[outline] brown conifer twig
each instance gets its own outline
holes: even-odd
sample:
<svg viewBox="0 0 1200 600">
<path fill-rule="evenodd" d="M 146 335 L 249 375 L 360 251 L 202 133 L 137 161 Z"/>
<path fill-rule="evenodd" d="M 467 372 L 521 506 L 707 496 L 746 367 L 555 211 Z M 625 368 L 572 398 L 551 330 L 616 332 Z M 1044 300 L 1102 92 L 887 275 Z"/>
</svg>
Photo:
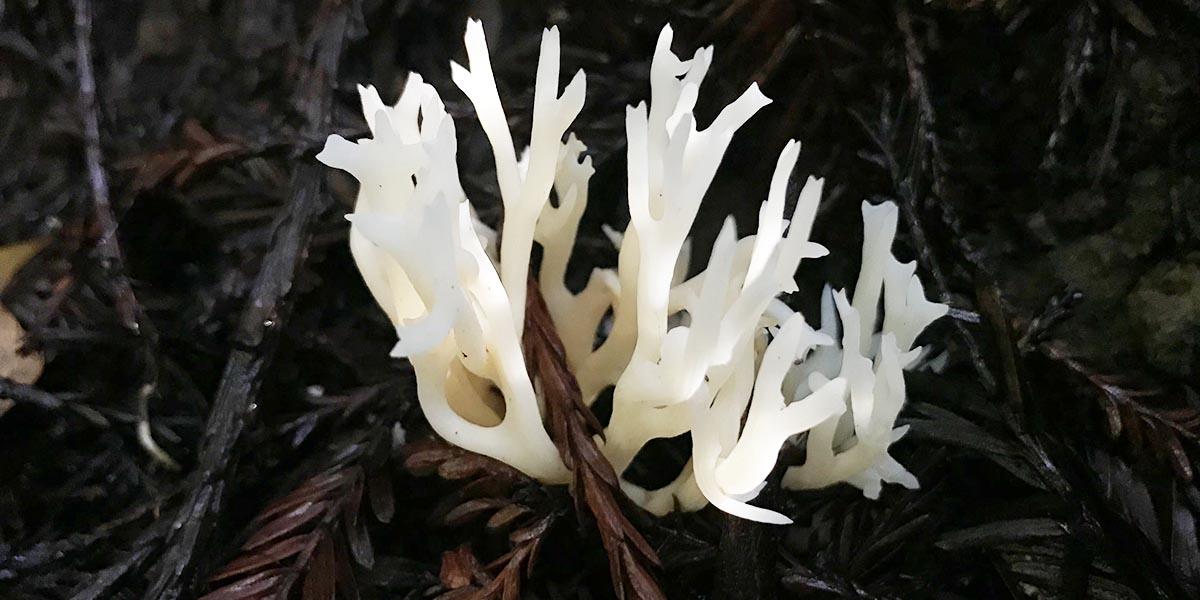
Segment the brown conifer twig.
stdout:
<svg viewBox="0 0 1200 600">
<path fill-rule="evenodd" d="M 1083 295 L 1075 290 L 1050 298 L 1043 310 L 1031 319 L 1012 319 L 1012 328 L 1024 332 L 1014 346 L 1025 356 L 1039 354 L 1056 367 L 1066 380 L 1076 382 L 1093 397 L 1103 412 L 1107 433 L 1112 440 L 1124 439 L 1135 452 L 1147 450 L 1159 461 L 1170 466 L 1177 478 L 1188 484 L 1194 479 L 1193 453 L 1200 450 L 1200 410 L 1183 399 L 1188 393 L 1186 389 L 1163 387 L 1145 383 L 1145 379 L 1128 374 L 1105 373 L 1089 364 L 1064 343 L 1050 338 L 1053 328 L 1070 318 Z"/>
<path fill-rule="evenodd" d="M 534 481 L 505 463 L 451 445 L 439 439 L 426 439 L 407 444 L 404 449 L 404 466 L 412 474 L 422 476 L 436 474 L 442 479 L 456 483 L 457 487 L 433 509 L 432 519 L 444 526 L 458 526 L 487 517 L 484 529 L 492 533 L 512 529 L 508 536 L 512 549 L 483 566 L 466 544 L 443 553 L 440 577 L 446 590 L 438 600 L 515 600 L 520 597 L 523 581 L 531 575 L 544 539 L 560 515 L 560 510 L 539 511 L 515 500 L 512 493 L 518 486 L 537 485 Z"/>
<path fill-rule="evenodd" d="M 238 556 L 209 579 L 212 590 L 200 600 L 238 600 L 263 597 L 286 598 L 296 583 L 301 580 L 305 598 L 331 598 L 339 587 L 349 591 L 355 586 L 345 541 L 361 526 L 359 519 L 366 478 L 360 466 L 334 468 L 310 478 L 285 496 L 267 506 L 252 522 L 253 533 L 243 545 Z"/>
<path fill-rule="evenodd" d="M 665 598 L 651 571 L 662 566 L 656 553 L 622 511 L 619 477 L 596 445 L 594 436 L 602 433 L 602 427 L 588 407 L 584 405 L 578 383 L 566 361 L 566 354 L 535 279 L 529 277 L 526 307 L 526 327 L 522 345 L 528 366 L 539 384 L 545 402 L 546 418 L 551 435 L 566 465 L 574 474 L 572 492 L 578 513 L 590 512 L 594 517 L 609 561 L 610 575 L 618 598 L 657 599 Z"/>
</svg>

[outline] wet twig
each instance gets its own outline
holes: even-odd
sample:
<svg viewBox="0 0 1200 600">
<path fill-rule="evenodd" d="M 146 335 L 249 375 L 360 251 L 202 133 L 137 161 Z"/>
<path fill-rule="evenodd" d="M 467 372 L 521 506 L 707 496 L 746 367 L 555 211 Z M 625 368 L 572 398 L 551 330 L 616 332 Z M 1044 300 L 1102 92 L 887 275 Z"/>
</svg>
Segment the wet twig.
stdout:
<svg viewBox="0 0 1200 600">
<path fill-rule="evenodd" d="M 174 530 L 159 561 L 147 598 L 177 598 L 191 589 L 212 524 L 223 506 L 226 482 L 234 462 L 234 449 L 241 436 L 264 374 L 271 364 L 283 322 L 290 312 L 293 284 L 305 257 L 313 223 L 330 205 L 319 166 L 309 159 L 298 162 L 290 178 L 291 199 L 273 225 L 272 246 L 264 257 L 233 339 L 236 344 L 227 361 L 210 412 L 200 450 L 199 462 L 192 474 L 192 491 L 175 518 Z M 311 21 L 315 25 L 305 45 L 306 59 L 297 82 L 295 104 L 306 121 L 302 135 L 309 138 L 329 129 L 330 107 L 340 56 L 348 38 L 355 33 L 358 4 L 325 0 Z"/>
<path fill-rule="evenodd" d="M 718 564 L 720 569 L 717 577 L 720 597 L 732 600 L 772 598 L 776 595 L 776 577 L 772 557 L 769 551 L 767 531 L 768 525 L 748 520 L 729 514 L 722 514 Z"/>
<path fill-rule="evenodd" d="M 100 145 L 99 120 L 91 44 L 92 28 L 92 8 L 90 0 L 75 0 L 76 67 L 78 72 L 80 114 L 82 118 L 85 147 L 85 159 L 93 210 L 94 250 L 111 286 L 119 318 L 124 327 L 135 333 L 141 330 L 141 310 L 124 269 L 124 260 L 116 237 L 117 223 L 110 204 L 108 179 L 102 165 L 103 157 Z"/>
<path fill-rule="evenodd" d="M 109 427 L 111 424 L 109 419 L 99 412 L 81 403 L 67 402 L 58 395 L 51 393 L 29 384 L 20 383 L 4 377 L 0 377 L 0 400 L 9 400 L 18 404 L 28 404 L 44 410 L 57 410 L 66 409 L 82 418 L 85 422 L 98 427 Z"/>
<path fill-rule="evenodd" d="M 20 383 L 5 377 L 0 377 L 0 399 L 7 399 L 20 404 L 28 404 L 49 410 L 61 409 L 64 405 L 63 401 L 55 395 L 28 384 Z"/>
<path fill-rule="evenodd" d="M 79 91 L 79 110 L 83 123 L 85 159 L 92 205 L 92 230 L 89 235 L 94 239 L 93 249 L 122 326 L 140 339 L 139 352 L 142 375 L 135 397 L 140 417 L 137 429 L 139 443 L 153 459 L 169 469 L 178 471 L 179 465 L 154 441 L 149 421 L 149 401 L 157 391 L 159 378 L 158 355 L 158 335 L 137 299 L 125 269 L 125 262 L 117 237 L 118 224 L 112 209 L 107 175 L 104 169 L 99 129 L 99 118 L 91 41 L 93 10 L 90 0 L 74 0 L 74 23 Z"/>
</svg>

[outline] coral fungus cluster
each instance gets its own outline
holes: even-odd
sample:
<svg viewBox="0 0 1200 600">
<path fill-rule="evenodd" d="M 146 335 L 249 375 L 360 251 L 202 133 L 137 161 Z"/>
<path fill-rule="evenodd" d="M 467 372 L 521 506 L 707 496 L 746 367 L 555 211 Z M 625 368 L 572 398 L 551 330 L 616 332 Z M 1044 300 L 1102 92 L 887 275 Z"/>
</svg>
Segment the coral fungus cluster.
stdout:
<svg viewBox="0 0 1200 600">
<path fill-rule="evenodd" d="M 586 404 L 612 386 L 614 409 L 598 446 L 620 474 L 649 440 L 691 433 L 692 459 L 671 484 L 650 491 L 623 481 L 626 494 L 653 513 L 700 508 L 709 502 L 730 513 L 763 522 L 786 523 L 785 516 L 750 504 L 774 468 L 782 445 L 794 438 L 808 444 L 805 463 L 787 468 L 783 483 L 788 488 L 817 488 L 847 481 L 874 498 L 885 481 L 915 488 L 917 479 L 887 453 L 905 429 L 893 426 L 905 400 L 904 372 L 922 353 L 913 343 L 923 328 L 946 312 L 946 306 L 927 300 L 912 263 L 901 263 L 890 253 L 898 218 L 894 204 L 862 205 L 865 237 L 861 270 L 852 294 L 825 288 L 818 329 L 778 297 L 799 290 L 794 277 L 801 260 L 824 256 L 826 249 L 809 241 L 823 182 L 809 177 L 786 219 L 788 181 L 801 147 L 790 141 L 779 155 L 755 234 L 738 240 L 731 218 L 725 222 L 704 270 L 688 279 L 688 233 L 732 137 L 768 100 L 753 84 L 702 130 L 692 113 L 714 53 L 709 46 L 683 61 L 671 51 L 672 30 L 662 29 L 650 71 L 650 101 L 627 109 L 629 227 L 611 238 L 620 248 L 617 268 L 594 270 L 585 288 L 575 293 L 564 282 L 593 171 L 585 146 L 567 130 L 584 104 L 585 76 L 580 70 L 560 93 L 558 29 L 544 31 L 537 70 L 529 146 L 519 157 L 494 80 L 482 25 L 471 20 L 465 38 L 469 66 L 452 65 L 453 80 L 469 98 L 493 150 L 504 215 L 499 236 L 476 218 L 458 177 L 455 128 L 435 89 L 413 73 L 396 105 L 386 106 L 373 87 L 360 88 L 364 113 L 373 136 L 353 142 L 331 135 L 319 159 L 356 177 L 361 185 L 349 235 L 353 255 L 374 297 L 397 328 L 396 356 L 409 358 L 416 371 L 420 404 L 435 432 L 460 447 L 498 459 L 548 483 L 568 482 L 568 472 L 543 424 L 542 402 L 521 350 L 532 245 L 542 246 L 537 280 Z"/>
</svg>

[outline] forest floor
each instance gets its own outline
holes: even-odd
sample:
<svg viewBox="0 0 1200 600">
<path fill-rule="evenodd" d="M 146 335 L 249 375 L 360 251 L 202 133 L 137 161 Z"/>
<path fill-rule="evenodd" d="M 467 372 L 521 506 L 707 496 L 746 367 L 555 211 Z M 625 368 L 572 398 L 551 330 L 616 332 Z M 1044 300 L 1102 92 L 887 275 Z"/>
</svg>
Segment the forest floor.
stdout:
<svg viewBox="0 0 1200 600">
<path fill-rule="evenodd" d="M 0 500 L 0 596 L 11 598 L 612 597 L 616 576 L 629 596 L 683 598 L 1200 598 L 1199 488 L 1200 408 L 1200 4 L 1195 0 L 897 0 L 626 1 L 236 0 L 67 1 L 6 0 L 0 13 Z M 449 59 L 463 60 L 461 37 L 468 15 L 484 19 L 502 97 L 510 107 L 530 106 L 539 34 L 549 24 L 562 29 L 564 72 L 587 71 L 589 98 L 574 128 L 597 166 L 573 277 L 616 261 L 599 225 L 624 226 L 624 107 L 646 98 L 649 61 L 658 29 L 672 23 L 677 53 L 714 43 L 716 56 L 698 113 L 710 115 L 755 80 L 774 101 L 736 137 L 692 233 L 705 248 L 729 213 L 750 232 L 778 150 L 789 137 L 804 141 L 800 170 L 828 181 L 813 238 L 835 252 L 803 268 L 796 306 L 812 310 L 824 282 L 851 285 L 861 241 L 859 203 L 891 199 L 901 207 L 899 254 L 916 262 L 931 296 L 954 308 L 921 339 L 948 358 L 942 374 L 911 373 L 899 458 L 921 481 L 920 490 L 886 489 L 877 502 L 846 486 L 796 494 L 768 487 L 760 501 L 796 520 L 786 528 L 749 524 L 710 509 L 658 519 L 627 507 L 623 513 L 649 544 L 649 555 L 613 556 L 588 511 L 563 488 L 544 487 L 496 463 L 435 441 L 416 403 L 412 371 L 388 355 L 395 334 L 352 266 L 344 217 L 354 204 L 354 181 L 313 160 L 328 133 L 364 134 L 354 84 L 374 83 L 388 100 L 415 71 L 439 89 L 458 125 L 462 182 L 487 223 L 500 219 L 490 147 L 449 75 Z M 649 484 L 682 456 L 680 441 L 650 448 L 628 475 Z M 509 110 L 516 138 L 528 135 L 528 110 Z"/>
</svg>

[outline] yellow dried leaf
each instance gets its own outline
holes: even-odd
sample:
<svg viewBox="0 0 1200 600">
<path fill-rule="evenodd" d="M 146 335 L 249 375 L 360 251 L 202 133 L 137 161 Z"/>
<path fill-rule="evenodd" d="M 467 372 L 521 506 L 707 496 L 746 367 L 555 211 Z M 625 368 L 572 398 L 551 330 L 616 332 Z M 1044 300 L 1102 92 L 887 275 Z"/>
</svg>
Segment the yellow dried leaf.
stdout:
<svg viewBox="0 0 1200 600">
<path fill-rule="evenodd" d="M 25 332 L 15 317 L 4 307 L 0 305 L 0 377 L 5 377 L 20 383 L 33 383 L 41 374 L 44 363 L 41 354 L 36 352 L 25 354 L 20 352 L 25 336 Z"/>
<path fill-rule="evenodd" d="M 12 244 L 0 246 L 0 291 L 4 290 L 17 271 L 46 246 L 50 239 L 49 235 Z"/>
<path fill-rule="evenodd" d="M 18 320 L 0 303 L 0 377 L 4 377 L 20 383 L 34 383 L 40 376 L 44 366 L 44 358 L 38 352 L 22 353 L 21 349 L 24 342 L 25 332 Z M 3 291 L 17 271 L 34 256 L 43 249 L 49 241 L 49 237 L 42 237 L 0 247 L 0 291 Z M 0 415 L 4 414 L 13 403 L 0 397 Z"/>
</svg>

